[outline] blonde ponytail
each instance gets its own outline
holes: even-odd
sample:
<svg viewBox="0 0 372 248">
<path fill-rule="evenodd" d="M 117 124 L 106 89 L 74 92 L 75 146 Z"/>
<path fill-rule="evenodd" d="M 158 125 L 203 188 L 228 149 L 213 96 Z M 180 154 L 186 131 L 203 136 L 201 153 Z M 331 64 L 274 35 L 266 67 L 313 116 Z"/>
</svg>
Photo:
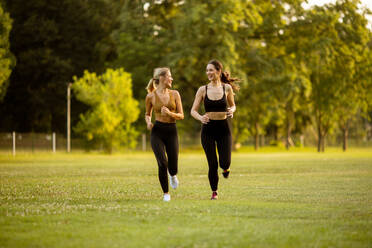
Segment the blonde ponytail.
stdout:
<svg viewBox="0 0 372 248">
<path fill-rule="evenodd" d="M 150 93 L 154 91 L 155 90 L 156 90 L 155 80 L 152 78 L 151 78 L 146 88 L 147 92 Z"/>
<path fill-rule="evenodd" d="M 162 76 L 166 75 L 167 72 L 171 70 L 170 69 L 166 67 L 161 67 L 163 68 L 156 68 L 154 69 L 153 78 L 151 78 L 146 88 L 147 92 L 150 93 L 156 90 L 156 85 L 159 84 L 159 80 L 160 76 Z"/>
</svg>

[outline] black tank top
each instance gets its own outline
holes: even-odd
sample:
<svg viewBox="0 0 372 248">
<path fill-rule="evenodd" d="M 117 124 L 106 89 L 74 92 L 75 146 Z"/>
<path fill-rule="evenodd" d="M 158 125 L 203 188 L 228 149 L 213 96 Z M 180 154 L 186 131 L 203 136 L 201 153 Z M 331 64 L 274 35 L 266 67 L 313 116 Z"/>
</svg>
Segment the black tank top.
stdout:
<svg viewBox="0 0 372 248">
<path fill-rule="evenodd" d="M 227 110 L 227 101 L 225 91 L 225 86 L 223 83 L 223 95 L 221 99 L 217 100 L 211 100 L 208 98 L 207 89 L 208 88 L 206 84 L 206 94 L 204 99 L 204 103 L 205 111 L 208 112 L 226 112 Z"/>
</svg>

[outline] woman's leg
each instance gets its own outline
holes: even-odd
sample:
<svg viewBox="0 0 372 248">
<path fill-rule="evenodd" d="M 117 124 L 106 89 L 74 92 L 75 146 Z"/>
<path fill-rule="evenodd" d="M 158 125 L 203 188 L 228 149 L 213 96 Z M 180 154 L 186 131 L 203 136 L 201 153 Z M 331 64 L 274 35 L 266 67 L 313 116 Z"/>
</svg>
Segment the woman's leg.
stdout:
<svg viewBox="0 0 372 248">
<path fill-rule="evenodd" d="M 178 162 L 179 146 L 177 130 L 175 125 L 169 129 L 169 131 L 168 135 L 165 141 L 165 146 L 168 159 L 168 170 L 170 175 L 173 176 L 177 175 L 178 171 Z"/>
<path fill-rule="evenodd" d="M 230 172 L 231 158 L 232 142 L 232 138 L 230 129 L 229 124 L 227 120 L 221 122 L 219 128 L 220 131 L 216 139 L 219 159 L 219 164 L 222 169 L 223 169 L 223 173 L 222 173 L 225 178 L 228 178 Z"/>
<path fill-rule="evenodd" d="M 205 126 L 203 126 L 201 136 L 201 142 L 207 158 L 209 169 L 208 175 L 210 186 L 212 190 L 213 191 L 217 191 L 218 187 L 218 179 L 219 181 L 218 174 L 218 164 L 216 150 L 215 139 L 207 133 L 206 128 L 209 128 Z"/>
<path fill-rule="evenodd" d="M 162 140 L 159 135 L 156 131 L 154 126 L 152 133 L 151 134 L 151 143 L 152 149 L 155 155 L 158 165 L 158 176 L 163 192 L 166 193 L 169 191 L 168 180 L 167 172 L 168 162 L 165 153 L 165 146 Z"/>
<path fill-rule="evenodd" d="M 232 139 L 231 135 L 224 135 L 217 138 L 217 147 L 219 159 L 219 163 L 220 167 L 224 170 L 226 170 L 230 168 L 231 161 L 232 143 Z"/>
</svg>

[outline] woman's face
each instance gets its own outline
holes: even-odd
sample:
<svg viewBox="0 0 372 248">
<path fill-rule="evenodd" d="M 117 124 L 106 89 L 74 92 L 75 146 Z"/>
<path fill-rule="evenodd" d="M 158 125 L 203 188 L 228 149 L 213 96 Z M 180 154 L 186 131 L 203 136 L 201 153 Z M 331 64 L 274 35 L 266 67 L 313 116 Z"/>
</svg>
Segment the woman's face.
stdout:
<svg viewBox="0 0 372 248">
<path fill-rule="evenodd" d="M 208 64 L 206 69 L 206 73 L 209 81 L 213 81 L 217 80 L 220 76 L 220 72 L 217 70 L 216 69 L 214 65 L 212 64 Z"/>
<path fill-rule="evenodd" d="M 164 83 L 164 84 L 166 88 L 170 88 L 172 87 L 172 83 L 173 79 L 170 71 L 166 71 L 168 72 L 164 75 L 159 77 L 160 78 L 160 82 Z"/>
</svg>

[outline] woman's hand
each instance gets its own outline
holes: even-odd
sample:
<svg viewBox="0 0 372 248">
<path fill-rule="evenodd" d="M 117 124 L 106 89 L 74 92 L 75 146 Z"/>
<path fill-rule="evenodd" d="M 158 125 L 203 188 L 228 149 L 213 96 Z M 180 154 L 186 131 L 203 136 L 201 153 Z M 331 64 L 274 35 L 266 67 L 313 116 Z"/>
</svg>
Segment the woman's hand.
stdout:
<svg viewBox="0 0 372 248">
<path fill-rule="evenodd" d="M 227 113 L 226 111 L 227 114 L 228 119 L 229 118 L 233 118 L 233 114 L 235 110 L 235 108 L 229 107 L 228 109 L 227 107 Z"/>
<path fill-rule="evenodd" d="M 164 115 L 169 115 L 170 111 L 171 112 L 167 107 L 163 106 L 161 109 L 161 114 Z"/>
<path fill-rule="evenodd" d="M 148 124 L 147 122 L 147 129 L 151 131 L 153 127 L 153 125 L 150 121 Z"/>
<path fill-rule="evenodd" d="M 199 120 L 204 124 L 207 124 L 209 122 L 209 118 L 207 114 L 202 115 L 204 116 L 200 116 Z"/>
</svg>

